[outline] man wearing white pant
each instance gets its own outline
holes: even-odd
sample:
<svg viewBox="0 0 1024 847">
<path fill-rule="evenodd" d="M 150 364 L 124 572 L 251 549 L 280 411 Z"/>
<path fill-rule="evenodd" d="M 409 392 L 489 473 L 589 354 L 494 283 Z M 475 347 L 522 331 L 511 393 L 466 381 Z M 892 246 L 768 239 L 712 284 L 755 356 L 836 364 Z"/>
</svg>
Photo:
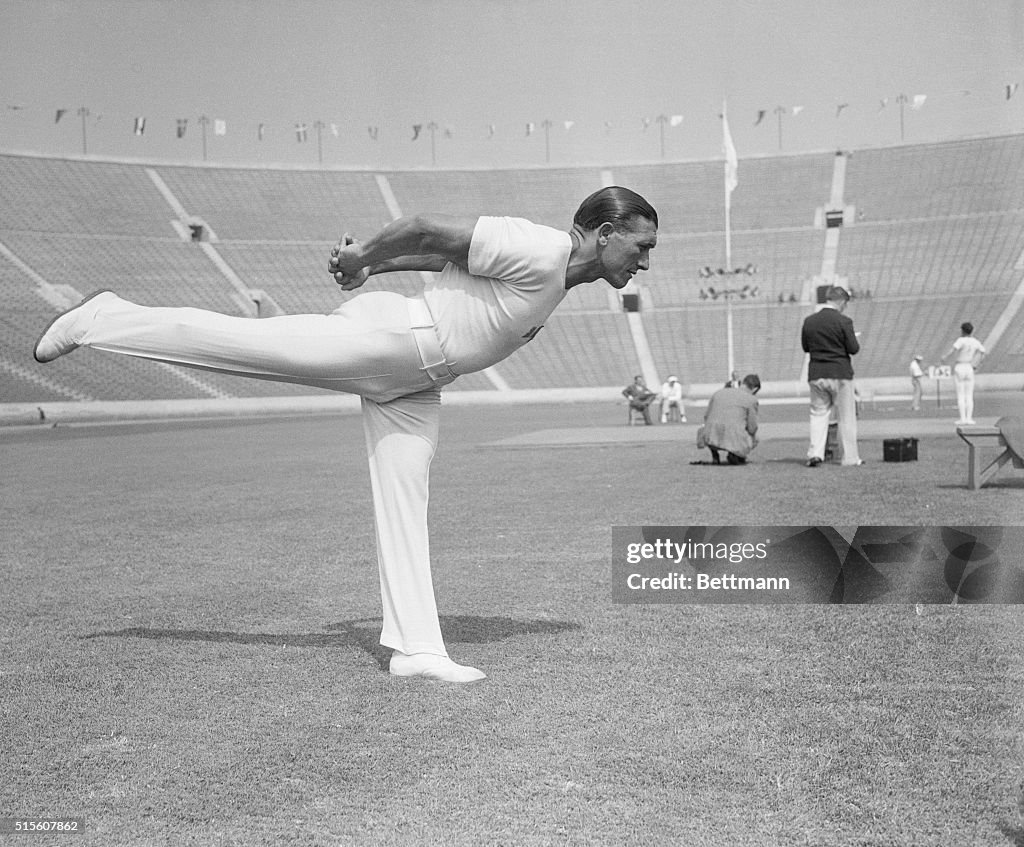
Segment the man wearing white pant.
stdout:
<svg viewBox="0 0 1024 847">
<path fill-rule="evenodd" d="M 660 397 L 662 405 L 660 422 L 664 424 L 668 422 L 673 408 L 677 411 L 680 423 L 686 423 L 685 409 L 683 401 L 683 386 L 673 374 L 661 387 Z"/>
<path fill-rule="evenodd" d="M 974 402 L 975 370 L 979 367 L 987 352 L 983 344 L 973 336 L 974 327 L 971 322 L 964 322 L 961 326 L 961 336 L 954 341 L 951 349 L 942 357 L 942 361 L 954 356 L 953 374 L 956 393 L 959 417 L 957 424 L 974 424 Z"/>
<path fill-rule="evenodd" d="M 848 466 L 861 465 L 857 442 L 856 398 L 851 359 L 860 349 L 858 337 L 851 319 L 843 313 L 850 299 L 849 293 L 843 286 L 833 285 L 826 290 L 824 307 L 804 320 L 801 337 L 803 351 L 809 354 L 808 377 L 810 396 L 810 443 L 807 456 L 807 467 L 818 467 L 824 460 L 830 416 L 834 408 L 838 419 L 838 434 L 842 451 L 842 464 Z"/>
<path fill-rule="evenodd" d="M 482 680 L 484 673 L 449 659 L 441 634 L 431 577 L 427 519 L 429 466 L 437 446 L 441 388 L 461 375 L 493 366 L 532 339 L 571 287 L 603 279 L 621 290 L 636 272 L 649 268 L 649 252 L 657 243 L 657 214 L 646 200 L 625 188 L 609 187 L 594 193 L 581 204 L 568 233 L 516 218 L 421 215 L 398 219 L 361 244 L 346 234 L 332 250 L 328 269 L 343 291 L 358 289 L 370 275 L 402 270 L 437 272 L 420 297 L 410 298 L 388 291 L 363 292 L 329 315 L 300 315 L 258 319 L 235 317 L 193 308 L 152 308 L 129 303 L 109 291 L 96 293 L 52 322 L 37 342 L 34 355 L 42 363 L 82 346 L 231 374 L 303 384 L 361 396 L 375 516 L 383 612 L 381 643 L 393 650 L 390 673 L 459 682 Z"/>
</svg>

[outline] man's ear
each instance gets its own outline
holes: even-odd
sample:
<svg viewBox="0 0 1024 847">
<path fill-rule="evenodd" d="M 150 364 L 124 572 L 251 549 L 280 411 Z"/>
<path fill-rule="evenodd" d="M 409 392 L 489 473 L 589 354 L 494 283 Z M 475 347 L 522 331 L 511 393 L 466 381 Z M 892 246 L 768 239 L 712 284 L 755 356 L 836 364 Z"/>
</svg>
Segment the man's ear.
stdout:
<svg viewBox="0 0 1024 847">
<path fill-rule="evenodd" d="M 597 229 L 598 240 L 601 245 L 607 244 L 609 237 L 614 233 L 615 229 L 614 225 L 610 222 L 604 222 Z"/>
</svg>

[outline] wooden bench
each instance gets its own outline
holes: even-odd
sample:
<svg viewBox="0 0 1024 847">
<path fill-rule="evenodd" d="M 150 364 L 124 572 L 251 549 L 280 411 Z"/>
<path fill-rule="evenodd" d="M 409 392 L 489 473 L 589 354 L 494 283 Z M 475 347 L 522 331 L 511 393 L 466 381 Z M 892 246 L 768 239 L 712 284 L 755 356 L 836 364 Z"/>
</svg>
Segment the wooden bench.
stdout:
<svg viewBox="0 0 1024 847">
<path fill-rule="evenodd" d="M 968 460 L 968 489 L 975 490 L 979 489 L 990 479 L 1008 462 L 1012 461 L 1015 468 L 1024 469 L 1024 461 L 1014 455 L 1007 445 L 998 426 L 973 425 L 957 425 L 957 435 L 967 443 L 969 449 Z M 981 468 L 978 450 L 983 447 L 992 448 L 1002 448 L 1002 452 L 985 467 Z"/>
</svg>

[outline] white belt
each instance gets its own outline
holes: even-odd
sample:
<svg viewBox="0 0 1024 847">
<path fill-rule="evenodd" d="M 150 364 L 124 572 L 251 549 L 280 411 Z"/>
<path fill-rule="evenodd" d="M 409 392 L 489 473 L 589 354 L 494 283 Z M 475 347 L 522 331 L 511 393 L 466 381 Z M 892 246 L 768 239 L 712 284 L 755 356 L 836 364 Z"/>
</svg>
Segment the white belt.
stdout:
<svg viewBox="0 0 1024 847">
<path fill-rule="evenodd" d="M 406 298 L 408 304 L 411 330 L 418 350 L 423 370 L 434 382 L 437 387 L 449 384 L 457 378 L 457 374 L 453 373 L 443 354 L 437 334 L 434 320 L 425 301 L 420 298 Z"/>
</svg>

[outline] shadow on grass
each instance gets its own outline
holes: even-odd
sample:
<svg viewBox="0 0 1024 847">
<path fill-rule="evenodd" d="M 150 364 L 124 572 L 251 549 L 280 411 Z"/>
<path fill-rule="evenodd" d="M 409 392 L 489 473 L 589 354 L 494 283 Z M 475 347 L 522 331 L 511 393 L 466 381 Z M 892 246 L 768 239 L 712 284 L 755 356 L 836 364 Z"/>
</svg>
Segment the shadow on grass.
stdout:
<svg viewBox="0 0 1024 847">
<path fill-rule="evenodd" d="M 378 643 L 381 618 L 362 618 L 325 625 L 326 633 L 300 634 L 250 633 L 209 630 L 197 630 L 144 627 L 130 627 L 122 630 L 98 632 L 81 636 L 82 639 L 113 637 L 141 638 L 157 640 L 240 644 L 250 646 L 269 646 L 303 648 L 357 648 L 371 655 L 382 669 L 387 669 L 392 651 Z M 580 624 L 572 622 L 540 620 L 521 621 L 505 617 L 486 617 L 470 615 L 440 616 L 441 627 L 446 643 L 491 643 L 523 635 L 550 635 L 582 629 Z"/>
</svg>

